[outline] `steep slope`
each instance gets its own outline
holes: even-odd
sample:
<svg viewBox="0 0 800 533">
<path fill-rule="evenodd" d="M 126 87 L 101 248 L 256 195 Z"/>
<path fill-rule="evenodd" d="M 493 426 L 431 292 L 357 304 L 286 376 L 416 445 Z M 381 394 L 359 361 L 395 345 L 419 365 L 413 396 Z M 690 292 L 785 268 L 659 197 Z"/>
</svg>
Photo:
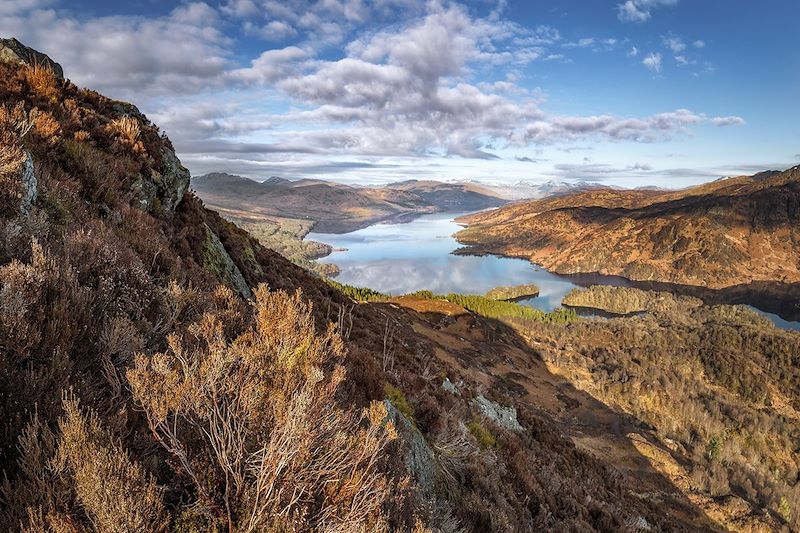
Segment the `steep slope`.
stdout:
<svg viewBox="0 0 800 533">
<path fill-rule="evenodd" d="M 639 465 L 633 474 L 578 448 L 542 405 L 552 401 L 552 390 L 520 399 L 517 372 L 534 379 L 553 380 L 539 355 L 512 328 L 455 306 L 421 301 L 360 304 L 262 245 L 206 207 L 186 188 L 188 177 L 167 140 L 135 107 L 77 87 L 40 65 L 27 65 L 26 54 L 0 64 L 0 459 L 5 481 L 0 489 L 0 529 L 11 531 L 231 531 L 384 530 L 407 531 L 643 530 L 688 531 L 721 529 L 628 445 L 625 457 Z M 577 396 L 612 420 L 620 416 L 556 379 L 559 392 Z M 500 368 L 507 369 L 506 379 L 492 383 Z"/>
<path fill-rule="evenodd" d="M 502 205 L 506 202 L 490 190 L 473 185 L 411 181 L 380 187 L 354 187 L 330 181 L 306 179 L 296 181 L 274 178 L 261 182 L 221 173 L 214 173 L 194 178 L 191 186 L 207 205 L 233 217 L 276 217 L 314 221 L 314 230 L 324 232 L 348 232 L 383 220 L 398 219 L 432 212 L 471 211 Z"/>
<path fill-rule="evenodd" d="M 718 181 L 681 191 L 599 190 L 517 204 L 462 219 L 469 227 L 457 235 L 459 241 L 469 246 L 467 252 L 496 253 L 526 258 L 558 273 L 589 273 L 614 274 L 641 281 L 658 281 L 717 288 L 762 281 L 800 283 L 800 166 L 781 172 L 770 172 Z"/>
</svg>

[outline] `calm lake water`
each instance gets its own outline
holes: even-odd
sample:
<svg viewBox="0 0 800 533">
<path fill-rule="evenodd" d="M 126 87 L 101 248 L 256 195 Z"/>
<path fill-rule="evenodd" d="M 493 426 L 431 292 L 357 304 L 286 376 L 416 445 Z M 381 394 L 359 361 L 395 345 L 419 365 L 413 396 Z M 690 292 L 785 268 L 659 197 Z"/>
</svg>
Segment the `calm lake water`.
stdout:
<svg viewBox="0 0 800 533">
<path fill-rule="evenodd" d="M 540 296 L 518 302 L 546 311 L 559 307 L 564 296 L 574 288 L 594 284 L 619 285 L 635 285 L 626 279 L 612 276 L 586 275 L 567 277 L 556 275 L 525 260 L 492 256 L 461 256 L 450 253 L 460 247 L 452 235 L 462 228 L 453 220 L 465 213 L 425 215 L 410 222 L 377 224 L 353 232 L 342 234 L 309 233 L 306 238 L 331 245 L 335 251 L 319 261 L 337 264 L 342 271 L 336 280 L 342 283 L 370 288 L 393 296 L 426 289 L 439 294 L 451 293 L 482 294 L 496 286 L 535 283 L 540 289 Z M 800 329 L 800 322 L 790 322 L 765 312 L 778 326 L 791 329 Z"/>
</svg>

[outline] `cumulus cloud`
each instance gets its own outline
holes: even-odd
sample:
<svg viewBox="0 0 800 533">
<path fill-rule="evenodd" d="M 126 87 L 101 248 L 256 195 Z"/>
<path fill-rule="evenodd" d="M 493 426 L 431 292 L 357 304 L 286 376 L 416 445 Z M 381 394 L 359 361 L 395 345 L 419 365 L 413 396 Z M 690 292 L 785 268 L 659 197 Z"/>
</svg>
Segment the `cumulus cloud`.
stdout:
<svg viewBox="0 0 800 533">
<path fill-rule="evenodd" d="M 308 51 L 295 46 L 290 46 L 285 48 L 268 50 L 252 61 L 250 67 L 235 69 L 225 74 L 230 79 L 246 83 L 253 83 L 270 84 L 282 79 L 290 77 L 299 60 L 305 59 L 311 55 Z"/>
<path fill-rule="evenodd" d="M 728 116 L 724 117 L 715 117 L 710 120 L 715 125 L 719 127 L 734 126 L 744 125 L 746 123 L 744 119 L 738 116 Z"/>
<path fill-rule="evenodd" d="M 440 155 L 476 159 L 496 158 L 494 150 L 505 146 L 524 147 L 595 137 L 619 141 L 651 142 L 687 132 L 689 127 L 708 120 L 705 116 L 683 109 L 644 117 L 588 116 L 555 116 L 540 109 L 543 99 L 519 86 L 515 75 L 493 82 L 470 82 L 474 70 L 488 64 L 512 66 L 523 60 L 517 43 L 561 43 L 559 33 L 543 26 L 529 31 L 505 20 L 475 18 L 462 6 L 432 4 L 427 16 L 355 39 L 344 47 L 345 57 L 334 61 L 315 58 L 313 50 L 291 47 L 266 51 L 249 66 L 226 73 L 227 78 L 243 84 L 275 88 L 293 100 L 297 108 L 281 115 L 252 120 L 254 127 L 271 122 L 297 125 L 293 130 L 285 127 L 271 133 L 276 142 L 248 145 L 255 157 L 278 153 L 356 154 L 362 156 L 417 156 Z M 216 153 L 230 151 L 230 142 L 192 143 L 182 145 L 195 151 L 204 147 Z M 617 41 L 586 38 L 578 46 L 613 45 Z M 644 62 L 650 68 L 659 71 L 661 55 L 651 54 Z M 230 135 L 219 121 L 211 121 L 220 136 Z"/>
<path fill-rule="evenodd" d="M 677 36 L 673 35 L 662 37 L 662 41 L 665 47 L 669 48 L 673 53 L 679 53 L 685 50 L 687 46 L 681 38 Z"/>
<path fill-rule="evenodd" d="M 674 57 L 675 61 L 678 66 L 686 66 L 694 63 L 693 61 L 682 55 L 679 55 Z"/>
<path fill-rule="evenodd" d="M 662 55 L 659 53 L 650 53 L 643 59 L 642 64 L 646 67 L 651 71 L 655 73 L 661 73 Z"/>
<path fill-rule="evenodd" d="M 649 20 L 652 16 L 652 11 L 658 8 L 676 5 L 678 0 L 628 0 L 623 3 L 617 5 L 617 11 L 618 19 L 623 22 L 628 22 L 641 23 Z"/>
<path fill-rule="evenodd" d="M 179 6 L 166 16 L 151 19 L 119 16 L 95 18 L 84 21 L 52 10 L 38 10 L 0 18 L 0 34 L 15 35 L 28 45 L 50 53 L 65 69 L 65 74 L 77 83 L 121 97 L 130 97 L 141 93 L 144 88 L 152 92 L 177 90 L 189 92 L 206 87 L 221 75 L 229 64 L 227 48 L 228 39 L 217 27 L 218 21 L 216 11 L 205 3 L 195 2 Z"/>
<path fill-rule="evenodd" d="M 686 132 L 688 127 L 699 124 L 708 119 L 704 116 L 685 109 L 679 109 L 672 112 L 662 113 L 642 118 L 624 118 L 606 115 L 582 117 L 556 116 L 529 124 L 524 128 L 521 138 L 514 138 L 520 144 L 540 143 L 545 144 L 561 140 L 574 140 L 593 135 L 621 141 L 650 142 L 669 137 L 674 134 Z"/>
<path fill-rule="evenodd" d="M 600 51 L 621 45 L 615 38 L 587 37 L 568 43 L 553 26 L 526 27 L 502 18 L 502 5 L 482 19 L 475 11 L 455 3 L 414 0 L 284 0 L 231 0 L 223 5 L 188 1 L 165 15 L 150 17 L 128 16 L 85 18 L 46 8 L 46 0 L 15 0 L 13 4 L 45 9 L 14 11 L 0 18 L 0 32 L 14 32 L 28 44 L 52 54 L 75 82 L 139 103 L 168 132 L 183 157 L 197 169 L 213 165 L 269 169 L 290 169 L 329 168 L 325 162 L 340 158 L 382 159 L 436 156 L 469 159 L 470 165 L 497 158 L 502 149 L 527 150 L 530 146 L 593 140 L 652 142 L 687 133 L 696 124 L 735 125 L 734 117 L 708 117 L 685 109 L 639 117 L 554 115 L 545 111 L 543 93 L 525 84 L 526 64 L 565 58 L 572 48 Z M 240 27 L 265 39 L 290 40 L 297 45 L 271 45 L 248 60 L 234 53 L 235 41 L 224 33 Z M 649 54 L 643 63 L 656 73 L 661 69 L 661 54 Z M 655 3 L 636 1 L 637 9 L 654 9 Z M 391 23 L 374 23 L 383 16 Z"/>
<path fill-rule="evenodd" d="M 54 0 L 3 0 L 0 4 L 0 16 L 6 16 L 43 8 L 52 4 Z"/>
</svg>

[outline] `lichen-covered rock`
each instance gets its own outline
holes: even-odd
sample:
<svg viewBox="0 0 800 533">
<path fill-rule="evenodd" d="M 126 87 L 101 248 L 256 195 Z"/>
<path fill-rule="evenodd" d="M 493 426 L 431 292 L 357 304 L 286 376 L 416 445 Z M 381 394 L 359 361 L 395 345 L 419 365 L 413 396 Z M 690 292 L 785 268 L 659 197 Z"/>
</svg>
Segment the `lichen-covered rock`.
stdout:
<svg viewBox="0 0 800 533">
<path fill-rule="evenodd" d="M 59 79 L 64 79 L 63 68 L 47 55 L 37 51 L 24 45 L 12 37 L 11 39 L 0 39 L 0 61 L 7 61 L 30 65 L 43 65 L 49 67 Z"/>
<path fill-rule="evenodd" d="M 165 146 L 161 153 L 162 163 L 160 171 L 153 170 L 148 178 L 142 178 L 133 184 L 133 188 L 139 197 L 139 207 L 143 210 L 151 212 L 161 210 L 168 212 L 173 212 L 181 201 L 189 186 L 190 180 L 190 173 L 181 163 L 175 153 Z"/>
<path fill-rule="evenodd" d="M 524 430 L 517 420 L 517 413 L 515 407 L 504 407 L 486 398 L 482 395 L 478 395 L 473 401 L 473 404 L 476 405 L 483 415 L 495 422 L 499 426 L 505 429 L 516 431 Z"/>
<path fill-rule="evenodd" d="M 21 167 L 20 180 L 22 184 L 22 195 L 19 210 L 22 215 L 28 214 L 32 205 L 36 198 L 37 194 L 37 182 L 35 174 L 33 161 L 30 153 L 26 152 L 26 156 Z"/>
<path fill-rule="evenodd" d="M 393 423 L 400 437 L 406 443 L 406 452 L 404 456 L 404 462 L 406 467 L 425 494 L 430 496 L 434 493 L 436 478 L 436 463 L 434 453 L 417 428 L 388 400 L 384 401 L 387 412 L 387 419 Z"/>
<path fill-rule="evenodd" d="M 215 274 L 220 280 L 230 285 L 234 288 L 243 296 L 247 298 L 252 297 L 252 292 L 243 275 L 230 256 L 219 238 L 207 224 L 203 224 L 207 235 L 204 245 L 204 267 Z"/>
</svg>

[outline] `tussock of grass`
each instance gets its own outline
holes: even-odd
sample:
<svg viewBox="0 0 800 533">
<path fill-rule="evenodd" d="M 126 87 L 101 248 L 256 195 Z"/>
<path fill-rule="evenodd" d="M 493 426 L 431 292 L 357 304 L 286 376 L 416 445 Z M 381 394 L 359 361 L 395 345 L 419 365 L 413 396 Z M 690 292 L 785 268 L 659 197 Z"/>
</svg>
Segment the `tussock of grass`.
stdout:
<svg viewBox="0 0 800 533">
<path fill-rule="evenodd" d="M 412 423 L 414 422 L 414 409 L 408 402 L 402 391 L 387 382 L 384 386 L 384 392 L 387 398 L 402 415 Z"/>
<path fill-rule="evenodd" d="M 490 431 L 486 428 L 478 421 L 473 421 L 466 425 L 470 432 L 475 438 L 482 449 L 495 448 L 497 443 L 495 438 Z"/>
</svg>

